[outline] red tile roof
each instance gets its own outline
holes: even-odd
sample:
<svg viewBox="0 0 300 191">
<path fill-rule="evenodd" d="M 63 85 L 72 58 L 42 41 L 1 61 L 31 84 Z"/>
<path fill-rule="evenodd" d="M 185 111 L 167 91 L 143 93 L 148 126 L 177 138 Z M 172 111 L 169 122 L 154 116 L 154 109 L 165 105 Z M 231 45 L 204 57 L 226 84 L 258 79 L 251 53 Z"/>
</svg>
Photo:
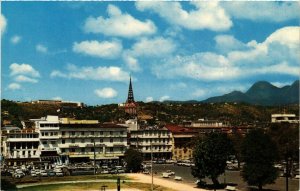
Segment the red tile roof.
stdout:
<svg viewBox="0 0 300 191">
<path fill-rule="evenodd" d="M 168 124 L 164 126 L 168 129 L 168 130 L 174 134 L 180 134 L 191 133 L 195 133 L 197 132 L 193 130 L 188 128 L 177 125 L 172 124 Z"/>
</svg>

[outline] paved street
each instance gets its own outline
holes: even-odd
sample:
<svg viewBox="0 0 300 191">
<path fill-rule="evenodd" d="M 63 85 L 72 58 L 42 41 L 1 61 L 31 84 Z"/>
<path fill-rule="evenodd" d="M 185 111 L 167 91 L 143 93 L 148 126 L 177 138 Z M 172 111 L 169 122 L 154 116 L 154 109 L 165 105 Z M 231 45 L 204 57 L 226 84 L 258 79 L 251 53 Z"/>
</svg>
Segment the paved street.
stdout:
<svg viewBox="0 0 300 191">
<path fill-rule="evenodd" d="M 161 176 L 161 173 L 167 171 L 165 170 L 169 170 L 174 171 L 177 176 L 181 176 L 183 179 L 183 183 L 187 183 L 192 185 L 196 185 L 194 183 L 197 179 L 192 176 L 191 173 L 190 167 L 186 167 L 174 165 L 166 164 L 154 164 L 153 169 L 156 174 L 155 176 Z M 228 183 L 233 183 L 237 184 L 237 188 L 240 190 L 247 190 L 248 187 L 246 183 L 243 181 L 239 171 L 226 171 L 226 175 L 224 179 L 224 175 L 220 176 L 219 179 L 220 183 L 223 183 L 224 181 Z M 285 178 L 280 177 L 276 180 L 276 184 L 268 185 L 264 186 L 264 189 L 283 191 L 285 190 Z M 299 189 L 299 180 L 297 179 L 289 179 L 289 190 L 292 191 L 298 191 Z M 206 179 L 207 183 L 211 183 L 210 179 Z M 172 178 L 170 180 L 174 181 Z"/>
</svg>

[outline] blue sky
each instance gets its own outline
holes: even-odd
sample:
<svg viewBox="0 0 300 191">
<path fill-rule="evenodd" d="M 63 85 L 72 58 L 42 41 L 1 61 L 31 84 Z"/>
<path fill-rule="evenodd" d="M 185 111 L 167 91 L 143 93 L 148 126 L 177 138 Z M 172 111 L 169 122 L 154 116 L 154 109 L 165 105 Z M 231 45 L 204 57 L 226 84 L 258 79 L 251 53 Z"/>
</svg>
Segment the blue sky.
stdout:
<svg viewBox="0 0 300 191">
<path fill-rule="evenodd" d="M 79 101 L 92 105 L 125 102 L 127 95 L 129 76 L 132 76 L 135 99 L 139 101 L 166 100 L 201 100 L 236 90 L 245 91 L 256 81 L 266 80 L 279 87 L 290 84 L 299 78 L 299 12 L 299 3 L 295 2 L 2 2 L 0 22 L 1 32 L 1 69 L 2 79 L 1 88 L 2 98 L 21 101 L 27 101 L 41 99 L 60 99 L 72 101 Z"/>
</svg>

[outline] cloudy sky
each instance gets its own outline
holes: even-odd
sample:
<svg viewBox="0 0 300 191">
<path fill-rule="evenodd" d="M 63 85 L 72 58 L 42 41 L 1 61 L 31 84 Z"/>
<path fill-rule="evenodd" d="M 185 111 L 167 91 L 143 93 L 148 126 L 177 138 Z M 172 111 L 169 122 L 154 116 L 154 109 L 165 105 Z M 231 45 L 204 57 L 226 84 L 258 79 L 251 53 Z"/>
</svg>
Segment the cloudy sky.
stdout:
<svg viewBox="0 0 300 191">
<path fill-rule="evenodd" d="M 246 91 L 255 81 L 266 80 L 279 87 L 289 84 L 298 79 L 300 66 L 299 55 L 299 2 L 293 2 L 106 2 L 2 2 L 0 21 L 2 46 L 1 52 L 2 98 L 23 101 L 42 99 L 59 99 L 83 102 L 90 105 L 125 102 L 127 95 L 129 76 L 132 75 L 135 99 L 139 101 L 166 100 L 199 100 L 237 90 Z"/>
</svg>

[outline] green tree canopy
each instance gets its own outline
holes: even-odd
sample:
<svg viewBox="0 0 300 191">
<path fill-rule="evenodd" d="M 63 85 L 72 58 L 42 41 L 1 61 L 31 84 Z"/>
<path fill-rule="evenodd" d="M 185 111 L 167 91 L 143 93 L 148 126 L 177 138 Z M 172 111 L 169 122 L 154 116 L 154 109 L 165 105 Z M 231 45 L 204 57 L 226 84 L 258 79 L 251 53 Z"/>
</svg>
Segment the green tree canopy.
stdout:
<svg viewBox="0 0 300 191">
<path fill-rule="evenodd" d="M 270 136 L 261 129 L 256 129 L 249 132 L 246 136 L 243 142 L 242 147 L 242 157 L 245 164 L 242 171 L 242 176 L 246 182 L 250 185 L 254 186 L 258 186 L 259 190 L 262 190 L 262 186 L 266 184 L 274 183 L 278 175 L 277 169 L 273 166 L 278 157 L 278 151 L 276 145 L 272 140 Z"/>
<path fill-rule="evenodd" d="M 136 149 L 130 148 L 128 149 L 127 149 L 124 155 L 125 158 L 124 159 L 126 163 L 126 170 L 130 172 L 137 172 L 141 170 L 141 164 L 143 160 L 143 158 L 141 152 Z"/>
<path fill-rule="evenodd" d="M 232 145 L 229 139 L 226 134 L 218 133 L 211 133 L 203 138 L 199 138 L 195 146 L 194 151 L 194 157 L 195 167 L 192 168 L 192 175 L 200 179 L 207 177 L 211 179 L 215 187 L 219 185 L 218 178 L 219 175 L 225 172 L 226 162 L 229 156 L 232 152 Z"/>
</svg>

